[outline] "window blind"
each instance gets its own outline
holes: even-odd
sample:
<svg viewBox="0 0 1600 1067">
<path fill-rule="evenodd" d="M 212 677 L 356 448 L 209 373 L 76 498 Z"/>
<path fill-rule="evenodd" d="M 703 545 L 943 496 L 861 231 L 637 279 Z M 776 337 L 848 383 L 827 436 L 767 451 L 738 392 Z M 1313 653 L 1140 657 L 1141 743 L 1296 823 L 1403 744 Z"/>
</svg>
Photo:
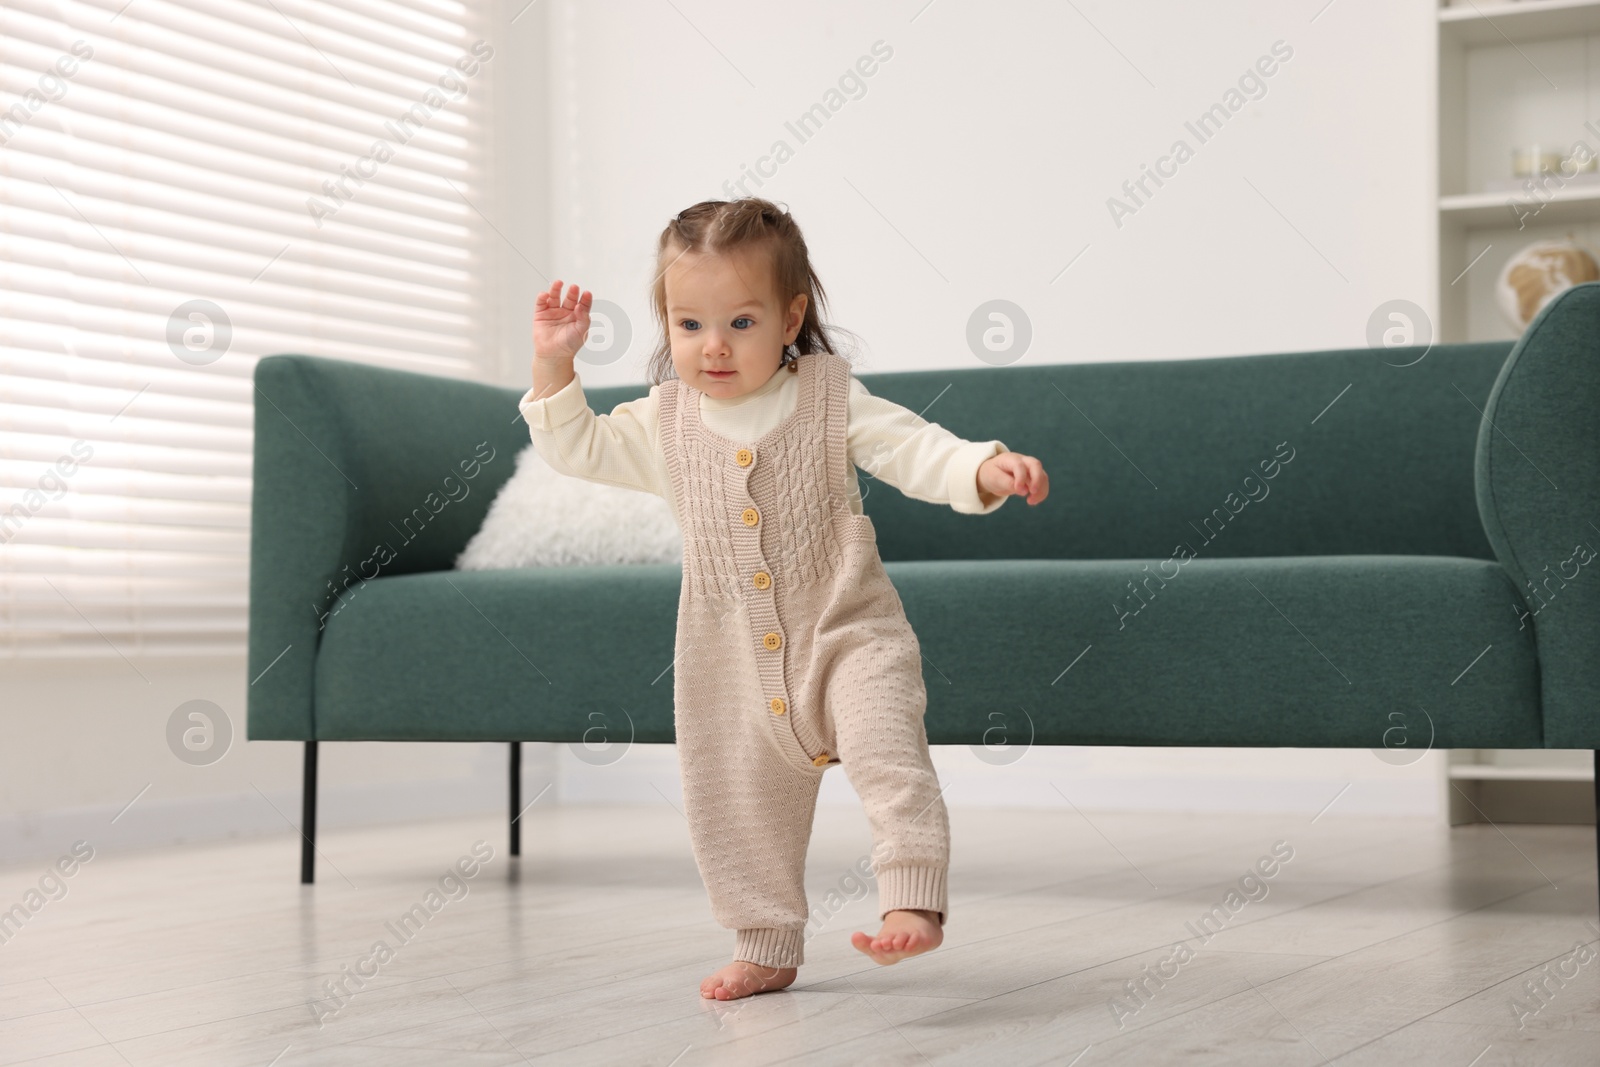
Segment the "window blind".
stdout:
<svg viewBox="0 0 1600 1067">
<path fill-rule="evenodd" d="M 484 377 L 484 257 L 490 249 L 483 160 L 493 49 L 482 37 L 478 7 L 444 0 L 6 0 L 0 11 L 0 633 L 0 656 L 245 655 L 254 364 L 265 354 L 295 352 L 463 377 Z"/>
</svg>

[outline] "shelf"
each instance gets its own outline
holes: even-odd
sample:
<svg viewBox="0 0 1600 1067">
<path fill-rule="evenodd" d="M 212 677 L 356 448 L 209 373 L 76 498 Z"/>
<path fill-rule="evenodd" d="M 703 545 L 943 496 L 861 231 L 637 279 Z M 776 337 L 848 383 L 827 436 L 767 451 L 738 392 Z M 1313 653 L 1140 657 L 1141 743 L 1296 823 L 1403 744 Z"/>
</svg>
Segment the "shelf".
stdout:
<svg viewBox="0 0 1600 1067">
<path fill-rule="evenodd" d="M 1525 781 L 1558 781 L 1591 782 L 1594 776 L 1590 770 L 1578 767 L 1560 767 L 1514 766 L 1479 764 L 1455 764 L 1449 766 L 1449 778 L 1453 780 L 1462 779 Z"/>
<path fill-rule="evenodd" d="M 1452 195 L 1441 197 L 1439 203 L 1441 223 L 1452 223 L 1465 227 L 1497 226 L 1515 227 L 1519 218 L 1507 205 L 1514 198 L 1525 204 L 1527 193 L 1496 192 Z M 1600 185 L 1582 188 L 1560 190 L 1553 194 L 1535 214 L 1526 219 L 1526 226 L 1545 225 L 1600 220 Z"/>
<path fill-rule="evenodd" d="M 1515 3 L 1482 0 L 1474 5 L 1442 6 L 1438 12 L 1441 43 L 1449 42 L 1467 46 L 1503 45 L 1508 41 L 1516 43 L 1600 32 L 1600 0 L 1525 0 Z"/>
</svg>

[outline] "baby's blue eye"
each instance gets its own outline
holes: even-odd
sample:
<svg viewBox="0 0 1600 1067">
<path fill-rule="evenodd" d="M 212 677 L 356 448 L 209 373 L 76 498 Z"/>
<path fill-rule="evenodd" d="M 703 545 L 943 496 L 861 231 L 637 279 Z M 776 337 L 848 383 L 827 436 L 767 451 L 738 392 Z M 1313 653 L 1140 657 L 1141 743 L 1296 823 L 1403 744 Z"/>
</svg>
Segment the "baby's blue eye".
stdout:
<svg viewBox="0 0 1600 1067">
<path fill-rule="evenodd" d="M 681 321 L 680 325 L 682 325 L 684 329 L 692 331 L 698 328 L 697 320 L 690 319 L 686 319 Z M 748 316 L 739 316 L 733 321 L 736 323 L 744 321 L 753 323 L 753 319 Z"/>
</svg>

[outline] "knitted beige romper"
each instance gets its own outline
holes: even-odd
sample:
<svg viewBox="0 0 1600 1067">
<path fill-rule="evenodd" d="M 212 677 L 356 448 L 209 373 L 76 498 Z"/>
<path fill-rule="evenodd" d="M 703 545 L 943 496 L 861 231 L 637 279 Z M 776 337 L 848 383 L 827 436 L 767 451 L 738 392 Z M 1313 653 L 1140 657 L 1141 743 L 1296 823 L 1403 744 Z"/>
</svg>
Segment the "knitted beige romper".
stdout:
<svg viewBox="0 0 1600 1067">
<path fill-rule="evenodd" d="M 805 862 L 820 781 L 828 766 L 841 764 L 864 805 L 871 831 L 880 910 L 925 909 L 947 917 L 948 819 L 923 726 L 926 699 L 919 644 L 879 557 L 872 519 L 852 512 L 848 503 L 854 470 L 846 447 L 851 365 L 837 355 L 816 351 L 798 357 L 799 391 L 794 413 L 756 441 L 733 441 L 706 427 L 699 414 L 700 392 L 672 378 L 659 386 L 659 435 L 683 536 L 683 568 L 675 648 L 675 732 L 692 847 L 717 923 L 737 932 L 734 958 L 779 968 L 803 964 L 807 910 Z"/>
</svg>

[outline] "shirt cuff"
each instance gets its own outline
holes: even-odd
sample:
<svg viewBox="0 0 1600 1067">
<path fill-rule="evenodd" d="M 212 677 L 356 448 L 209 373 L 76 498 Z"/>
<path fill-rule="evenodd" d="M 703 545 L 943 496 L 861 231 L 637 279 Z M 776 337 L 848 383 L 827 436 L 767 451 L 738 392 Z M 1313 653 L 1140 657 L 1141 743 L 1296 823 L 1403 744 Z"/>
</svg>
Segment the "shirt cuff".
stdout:
<svg viewBox="0 0 1600 1067">
<path fill-rule="evenodd" d="M 1008 450 L 1002 441 L 993 440 L 984 442 L 974 442 L 961 446 L 953 456 L 947 468 L 947 491 L 953 510 L 963 514 L 987 514 L 997 510 L 1010 496 L 1000 496 L 986 507 L 982 504 L 976 482 L 977 471 L 984 461 Z"/>
<path fill-rule="evenodd" d="M 519 401 L 519 409 L 530 430 L 549 431 L 575 417 L 584 409 L 588 407 L 578 374 L 574 372 L 573 379 L 556 392 L 541 399 L 534 399 L 535 388 L 531 387 Z"/>
</svg>

